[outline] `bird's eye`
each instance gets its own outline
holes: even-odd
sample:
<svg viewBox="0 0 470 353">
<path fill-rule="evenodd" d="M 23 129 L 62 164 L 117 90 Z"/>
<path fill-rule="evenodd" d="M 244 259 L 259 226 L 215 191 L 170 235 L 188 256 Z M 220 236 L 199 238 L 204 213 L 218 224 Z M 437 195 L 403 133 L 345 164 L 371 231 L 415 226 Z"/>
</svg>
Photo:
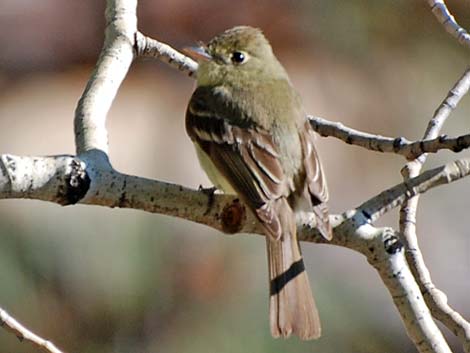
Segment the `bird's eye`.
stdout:
<svg viewBox="0 0 470 353">
<path fill-rule="evenodd" d="M 244 53 L 237 51 L 236 51 L 232 53 L 231 57 L 231 61 L 235 64 L 239 64 L 243 63 L 246 59 L 246 55 Z"/>
</svg>

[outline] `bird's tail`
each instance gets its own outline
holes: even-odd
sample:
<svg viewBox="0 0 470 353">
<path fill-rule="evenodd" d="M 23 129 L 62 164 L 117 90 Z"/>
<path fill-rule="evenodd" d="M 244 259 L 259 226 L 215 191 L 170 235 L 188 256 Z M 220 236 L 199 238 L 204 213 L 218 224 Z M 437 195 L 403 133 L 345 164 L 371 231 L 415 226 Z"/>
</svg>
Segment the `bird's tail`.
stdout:
<svg viewBox="0 0 470 353">
<path fill-rule="evenodd" d="M 282 237 L 278 240 L 266 236 L 270 286 L 270 326 L 273 337 L 281 337 L 286 338 L 293 334 L 304 340 L 319 338 L 321 331 L 320 320 L 311 290 L 297 239 L 295 216 L 284 198 L 285 204 L 280 208 L 289 207 L 278 213 L 282 229 Z"/>
</svg>

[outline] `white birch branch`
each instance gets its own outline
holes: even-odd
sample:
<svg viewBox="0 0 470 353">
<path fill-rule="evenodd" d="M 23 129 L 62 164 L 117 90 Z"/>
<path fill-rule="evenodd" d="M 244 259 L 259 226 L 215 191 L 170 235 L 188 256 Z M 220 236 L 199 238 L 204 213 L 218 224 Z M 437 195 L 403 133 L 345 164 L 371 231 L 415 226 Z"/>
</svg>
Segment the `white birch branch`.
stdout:
<svg viewBox="0 0 470 353">
<path fill-rule="evenodd" d="M 181 53 L 167 44 L 161 42 L 137 32 L 136 35 L 136 50 L 138 56 L 156 58 L 168 64 L 174 68 L 185 73 L 190 77 L 194 75 L 198 66 L 197 62 Z"/>
<path fill-rule="evenodd" d="M 309 118 L 313 129 L 323 137 L 335 137 L 349 144 L 361 147 L 373 151 L 398 154 L 403 156 L 409 160 L 412 160 L 425 153 L 436 153 L 441 150 L 450 150 L 454 152 L 459 152 L 470 147 L 470 134 L 463 135 L 453 138 L 443 135 L 432 138 L 423 138 L 422 140 L 410 141 L 403 137 L 392 138 L 363 132 L 344 126 L 342 123 L 329 121 L 323 118 L 310 116 Z M 466 77 L 466 91 L 470 86 L 470 77 Z"/>
<path fill-rule="evenodd" d="M 430 7 L 432 12 L 438 20 L 448 33 L 450 33 L 453 37 L 457 39 L 459 43 L 467 47 L 470 47 L 470 34 L 463 28 L 458 24 L 454 17 L 447 8 L 445 1 L 441 0 L 426 0 Z"/>
<path fill-rule="evenodd" d="M 434 285 L 420 249 L 417 235 L 416 224 L 417 209 L 419 201 L 419 194 L 407 200 L 401 207 L 400 212 L 400 229 L 406 248 L 406 256 L 412 272 L 417 281 L 424 296 L 426 303 L 429 307 L 433 316 L 440 321 L 459 338 L 463 345 L 465 352 L 470 352 L 470 323 L 467 321 L 457 312 L 448 305 L 446 295 Z M 435 112 L 427 127 L 424 135 L 424 139 L 432 139 L 438 135 L 445 122 L 462 97 L 469 92 L 470 70 L 467 69 L 454 86 Z M 414 160 L 406 164 L 402 171 L 405 181 L 418 175 L 421 171 L 423 165 L 427 158 L 427 154 L 422 154 Z"/>
<path fill-rule="evenodd" d="M 29 342 L 40 349 L 46 352 L 51 353 L 64 353 L 55 346 L 52 342 L 42 338 L 25 327 L 0 307 L 0 326 L 2 326 L 7 330 L 13 333 L 21 341 L 25 341 Z"/>
<path fill-rule="evenodd" d="M 86 160 L 76 156 L 54 156 L 40 157 L 5 155 L 0 155 L 0 199 L 32 199 L 52 202 L 62 205 L 70 205 L 75 203 L 135 209 L 177 217 L 206 225 L 226 233 L 263 233 L 256 219 L 235 196 L 219 194 L 209 195 L 203 191 L 190 189 L 180 185 L 123 174 L 113 169 L 111 165 L 104 160 L 98 163 L 87 164 Z M 470 159 L 462 159 L 430 170 L 384 191 L 357 207 L 354 212 L 362 213 L 361 219 L 366 219 L 368 223 L 372 223 L 385 213 L 403 204 L 409 198 L 441 185 L 456 181 L 470 174 Z M 316 236 L 312 238 L 310 220 L 306 229 L 299 228 L 300 240 L 312 242 L 322 242 Z M 350 241 L 335 233 L 335 238 L 329 243 L 344 246 Z M 332 223 L 337 225 L 340 216 L 332 216 Z M 343 217 L 343 222 L 354 216 Z"/>
<path fill-rule="evenodd" d="M 107 0 L 106 15 L 106 25 L 104 45 L 96 65 L 76 108 L 74 121 L 76 150 L 77 154 L 93 150 L 99 150 L 108 153 L 108 141 L 106 125 L 106 116 L 121 84 L 125 77 L 134 58 L 134 50 L 135 34 L 137 30 L 137 18 L 136 14 L 137 0 Z"/>
</svg>

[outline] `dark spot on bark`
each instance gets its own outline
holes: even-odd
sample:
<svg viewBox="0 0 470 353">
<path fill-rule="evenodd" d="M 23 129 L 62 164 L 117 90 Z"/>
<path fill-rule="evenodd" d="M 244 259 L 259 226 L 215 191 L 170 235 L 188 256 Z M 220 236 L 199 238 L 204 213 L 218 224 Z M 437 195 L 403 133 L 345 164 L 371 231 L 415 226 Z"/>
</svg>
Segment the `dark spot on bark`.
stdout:
<svg viewBox="0 0 470 353">
<path fill-rule="evenodd" d="M 71 163 L 71 169 L 69 173 L 65 176 L 65 184 L 60 187 L 57 195 L 59 204 L 64 205 L 68 205 L 75 204 L 81 200 L 86 194 L 89 189 L 91 181 L 86 171 L 80 162 L 80 160 L 74 159 Z"/>
<path fill-rule="evenodd" d="M 126 195 L 127 197 L 125 190 L 120 196 L 118 203 L 118 207 L 122 208 L 126 206 L 127 204 L 128 206 L 128 201 Z"/>
<path fill-rule="evenodd" d="M 393 255 L 402 250 L 403 246 L 402 242 L 400 240 L 397 236 L 393 235 L 384 240 L 384 245 L 386 252 Z"/>
<path fill-rule="evenodd" d="M 439 138 L 439 140 L 437 140 L 441 143 L 445 142 L 448 137 L 448 135 L 447 135 L 443 134 L 445 135 L 440 135 Z"/>
<path fill-rule="evenodd" d="M 214 203 L 215 199 L 215 193 L 217 189 L 215 187 L 205 188 L 201 185 L 200 185 L 198 189 L 198 191 L 202 192 L 203 194 L 207 195 L 208 199 L 207 204 L 207 208 L 203 215 L 208 215 Z"/>
<path fill-rule="evenodd" d="M 244 221 L 246 217 L 246 210 L 244 205 L 237 199 L 230 204 L 225 206 L 222 212 L 221 216 L 222 230 L 227 233 L 233 234 L 239 232 L 241 229 Z"/>
<path fill-rule="evenodd" d="M 461 136 L 457 138 L 457 144 L 453 149 L 454 152 L 460 152 L 464 149 L 468 147 L 465 143 L 465 139 L 464 136 Z"/>
<path fill-rule="evenodd" d="M 395 138 L 393 142 L 393 146 L 394 152 L 398 152 L 402 146 L 403 144 L 403 139 L 402 137 L 399 137 Z"/>
<path fill-rule="evenodd" d="M 5 158 L 5 159 L 7 163 L 7 168 L 14 172 L 16 171 L 16 163 L 13 158 L 9 157 L 11 156 L 6 155 Z"/>
<path fill-rule="evenodd" d="M 121 189 L 122 192 L 119 198 L 117 206 L 121 208 L 125 207 L 129 205 L 129 201 L 127 198 L 127 193 L 126 189 L 127 185 L 127 181 L 125 178 Z"/>
<path fill-rule="evenodd" d="M 367 211 L 363 210 L 362 209 L 362 213 L 367 220 L 370 221 L 371 217 L 371 216 Z"/>
</svg>

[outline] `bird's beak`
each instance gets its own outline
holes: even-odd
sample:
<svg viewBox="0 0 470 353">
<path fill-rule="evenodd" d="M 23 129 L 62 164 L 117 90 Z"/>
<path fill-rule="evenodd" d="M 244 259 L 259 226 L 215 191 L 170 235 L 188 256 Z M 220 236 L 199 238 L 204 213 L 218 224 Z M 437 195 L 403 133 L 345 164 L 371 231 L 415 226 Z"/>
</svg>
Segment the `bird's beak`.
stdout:
<svg viewBox="0 0 470 353">
<path fill-rule="evenodd" d="M 183 52 L 190 57 L 198 62 L 203 61 L 207 61 L 212 60 L 212 56 L 207 52 L 206 48 L 205 48 L 201 46 L 196 46 L 192 47 L 186 47 L 182 49 Z"/>
</svg>

